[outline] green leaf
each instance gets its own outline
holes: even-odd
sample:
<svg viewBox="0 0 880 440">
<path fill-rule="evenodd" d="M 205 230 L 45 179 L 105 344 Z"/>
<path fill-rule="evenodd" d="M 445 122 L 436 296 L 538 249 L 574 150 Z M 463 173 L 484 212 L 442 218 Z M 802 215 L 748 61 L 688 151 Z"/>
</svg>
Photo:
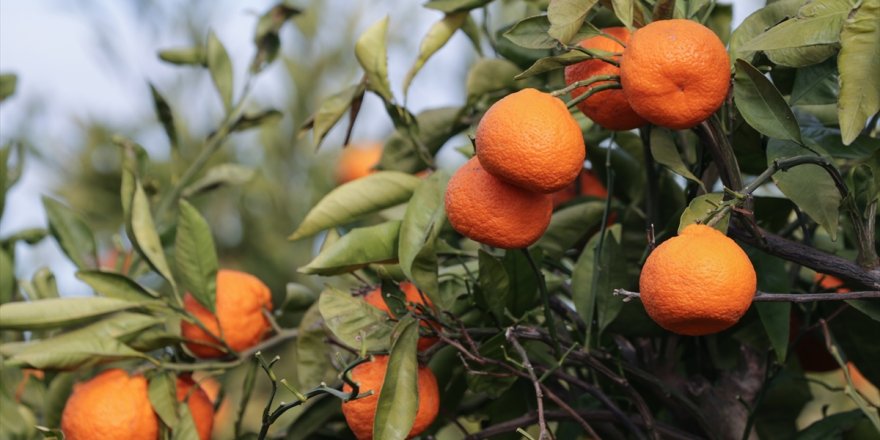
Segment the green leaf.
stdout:
<svg viewBox="0 0 880 440">
<path fill-rule="evenodd" d="M 59 373 L 51 381 L 48 387 L 44 406 L 43 423 L 47 426 L 60 426 L 62 412 L 75 383 L 76 383 L 77 375 L 73 373 Z"/>
<path fill-rule="evenodd" d="M 97 254 L 95 240 L 92 232 L 83 220 L 76 215 L 70 208 L 55 200 L 45 196 L 41 199 L 49 221 L 49 229 L 65 253 L 79 269 L 97 268 Z"/>
<path fill-rule="evenodd" d="M 506 315 L 505 310 L 508 306 L 510 291 L 510 279 L 501 261 L 484 251 L 479 249 L 478 253 L 479 267 L 479 287 L 477 299 L 492 313 L 497 320 L 502 321 Z"/>
<path fill-rule="evenodd" d="M 280 110 L 270 109 L 254 113 L 245 113 L 233 124 L 232 131 L 243 131 L 262 126 L 261 125 L 275 123 L 282 119 L 283 114 Z"/>
<path fill-rule="evenodd" d="M 840 34 L 843 23 L 852 8 L 851 0 L 815 0 L 805 4 L 794 18 L 784 21 L 751 39 L 742 46 L 740 50 L 751 51 L 764 51 L 776 49 L 784 49 L 837 43 L 840 39 Z"/>
<path fill-rule="evenodd" d="M 540 302 L 540 294 L 538 290 L 538 280 L 537 275 L 526 258 L 525 251 L 511 250 L 505 252 L 502 262 L 509 278 L 511 290 L 508 297 L 507 307 L 515 317 L 520 317 L 532 311 Z M 542 255 L 539 248 L 527 250 L 539 268 L 541 267 Z"/>
<path fill-rule="evenodd" d="M 773 180 L 782 192 L 802 210 L 826 230 L 834 241 L 837 237 L 839 209 L 841 197 L 833 180 L 826 171 L 817 165 L 805 164 L 790 169 L 784 172 L 778 172 L 773 175 Z M 772 164 L 774 160 L 802 155 L 815 155 L 815 153 L 789 141 L 779 141 L 771 139 L 767 146 L 767 157 L 768 165 Z"/>
<path fill-rule="evenodd" d="M 368 304 L 361 298 L 356 298 L 347 293 L 329 287 L 320 294 L 318 305 L 322 317 L 326 326 L 341 343 L 358 350 L 363 346 L 370 352 L 387 350 L 391 344 L 391 336 L 393 328 L 386 313 Z"/>
<path fill-rule="evenodd" d="M 171 148 L 174 150 L 178 149 L 178 137 L 174 122 L 173 113 L 167 101 L 155 87 L 151 82 L 149 86 L 153 100 L 155 110 L 157 117 L 162 125 L 170 142 Z"/>
<path fill-rule="evenodd" d="M 633 30 L 635 0 L 611 0 L 612 8 L 614 13 L 624 26 L 631 30 Z"/>
<path fill-rule="evenodd" d="M 180 200 L 175 247 L 175 260 L 182 287 L 188 292 L 201 304 L 211 311 L 215 311 L 216 281 L 218 266 L 217 254 L 209 225 L 196 208 L 184 200 Z"/>
<path fill-rule="evenodd" d="M 233 94 L 233 73 L 232 64 L 228 54 L 222 43 L 213 32 L 209 32 L 206 49 L 206 55 L 207 65 L 210 71 L 213 82 L 220 96 L 225 109 L 227 113 L 231 111 Z"/>
<path fill-rule="evenodd" d="M 462 107 L 443 107 L 425 110 L 416 116 L 417 136 L 430 155 L 435 155 L 444 144 L 453 136 L 469 126 L 469 122 L 462 116 Z M 384 170 L 395 170 L 410 173 L 414 173 L 425 169 L 428 165 L 419 154 L 418 148 L 409 135 L 403 131 L 397 129 L 385 143 L 378 168 Z"/>
<path fill-rule="evenodd" d="M 432 0 L 424 4 L 424 7 L 441 11 L 445 13 L 452 13 L 462 11 L 467 11 L 484 6 L 493 1 L 494 0 Z"/>
<path fill-rule="evenodd" d="M 30 282 L 22 282 L 22 287 L 27 294 L 28 299 L 32 301 L 51 298 L 58 298 L 59 295 L 55 278 L 51 271 L 47 267 L 43 267 L 35 272 Z"/>
<path fill-rule="evenodd" d="M 532 49 L 550 49 L 556 47 L 557 41 L 549 35 L 550 23 L 547 15 L 538 15 L 525 18 L 517 22 L 508 31 L 504 33 L 504 37 L 520 47 Z"/>
<path fill-rule="evenodd" d="M 130 230 L 132 234 L 132 241 L 135 247 L 153 269 L 169 282 L 172 286 L 176 285 L 170 268 L 167 262 L 161 242 L 155 226 L 146 194 L 139 182 L 135 182 L 135 188 L 131 204 Z"/>
<path fill-rule="evenodd" d="M 843 434 L 864 418 L 864 415 L 860 410 L 856 409 L 826 416 L 813 423 L 803 430 L 798 433 L 796 440 L 819 440 L 843 438 Z"/>
<path fill-rule="evenodd" d="M 310 119 L 312 124 L 306 124 L 306 128 L 310 125 L 313 129 L 313 144 L 317 148 L 329 132 L 332 127 L 344 116 L 347 111 L 362 100 L 367 86 L 365 82 L 361 81 L 360 83 L 351 86 L 329 97 L 323 101 L 315 115 Z"/>
<path fill-rule="evenodd" d="M 315 301 L 305 313 L 298 327 L 298 335 L 296 339 L 296 375 L 298 383 L 301 388 L 308 388 L 322 382 L 331 382 L 335 376 L 336 372 L 326 341 L 327 335 L 319 306 L 319 302 Z M 349 302 L 341 302 L 340 308 L 348 310 Z"/>
<path fill-rule="evenodd" d="M 850 145 L 864 128 L 867 120 L 880 110 L 880 88 L 876 79 L 880 76 L 880 6 L 880 0 L 864 0 L 853 16 L 845 21 L 840 37 L 841 49 L 838 59 L 838 69 L 840 73 L 840 94 L 838 104 L 839 121 L 844 145 Z"/>
<path fill-rule="evenodd" d="M 668 168 L 675 173 L 689 180 L 698 184 L 705 191 L 702 181 L 692 173 L 680 154 L 673 137 L 673 133 L 666 128 L 656 127 L 651 130 L 650 137 L 650 148 L 653 158 L 662 165 Z"/>
<path fill-rule="evenodd" d="M 736 105 L 743 117 L 750 125 L 763 134 L 769 137 L 782 140 L 788 140 L 803 144 L 797 121 L 785 100 L 773 84 L 759 71 L 745 60 L 736 60 L 736 71 L 734 85 L 734 97 Z"/>
<path fill-rule="evenodd" d="M 466 17 L 465 21 L 461 28 L 462 32 L 468 37 L 478 55 L 482 57 L 483 53 L 481 39 L 482 32 L 476 22 L 469 13 Z"/>
<path fill-rule="evenodd" d="M 161 322 L 158 318 L 136 313 L 119 313 L 82 328 L 61 334 L 52 338 L 24 344 L 11 348 L 7 344 L 0 347 L 0 352 L 9 357 L 7 365 L 44 369 L 71 369 L 95 365 L 104 362 L 127 359 L 147 359 L 148 357 L 124 344 L 127 340 Z"/>
<path fill-rule="evenodd" d="M 375 23 L 362 34 L 355 45 L 355 54 L 358 61 L 364 70 L 367 77 L 367 88 L 381 96 L 385 101 L 389 103 L 394 101 L 388 76 L 387 59 L 387 32 L 389 19 L 387 16 L 381 20 Z"/>
<path fill-rule="evenodd" d="M 204 176 L 185 188 L 181 195 L 185 198 L 189 198 L 206 193 L 225 186 L 233 186 L 242 185 L 250 181 L 256 173 L 254 169 L 233 163 L 227 163 L 218 165 L 211 168 L 206 172 Z"/>
<path fill-rule="evenodd" d="M 770 340 L 778 361 L 783 364 L 785 363 L 789 337 L 789 325 L 791 309 L 791 303 L 785 302 L 759 302 L 755 304 L 762 323 Z"/>
<path fill-rule="evenodd" d="M 418 320 L 407 314 L 394 328 L 395 337 L 392 344 L 387 369 L 379 396 L 373 426 L 373 437 L 377 439 L 400 440 L 406 439 L 413 425 L 418 407 L 418 376 L 417 345 L 419 334 L 419 327 Z"/>
<path fill-rule="evenodd" d="M 839 91 L 838 74 L 835 60 L 828 60 L 826 62 L 800 69 L 796 71 L 794 83 L 789 103 L 792 105 L 811 105 L 836 104 Z"/>
<path fill-rule="evenodd" d="M 877 301 L 861 300 L 849 300 L 845 302 L 857 310 L 858 310 L 875 321 L 880 322 L 880 305 Z"/>
<path fill-rule="evenodd" d="M 539 59 L 523 72 L 516 75 L 515 79 L 523 79 L 542 74 L 551 71 L 560 69 L 566 66 L 575 64 L 593 58 L 589 55 L 578 51 L 572 51 L 561 54 L 545 57 Z"/>
<path fill-rule="evenodd" d="M 415 189 L 422 182 L 418 177 L 395 171 L 380 171 L 342 185 L 334 189 L 318 202 L 316 206 L 310 210 L 303 221 L 288 239 L 293 240 L 308 237 L 326 229 L 347 224 L 363 216 L 403 203 L 410 199 Z"/>
<path fill-rule="evenodd" d="M 0 75 L 0 102 L 2 102 L 14 94 L 16 90 L 17 86 L 18 78 L 16 74 L 4 73 Z"/>
<path fill-rule="evenodd" d="M 605 202 L 594 200 L 567 206 L 555 212 L 551 218 L 550 224 L 545 232 L 535 245 L 544 250 L 547 257 L 558 258 L 574 244 L 579 242 L 591 231 L 596 230 L 600 224 L 605 207 Z"/>
<path fill-rule="evenodd" d="M 680 234 L 686 226 L 699 222 L 704 223 L 708 220 L 708 216 L 720 206 L 723 200 L 724 193 L 705 193 L 693 199 L 682 213 L 680 218 L 677 232 Z M 730 216 L 728 212 L 714 227 L 720 231 L 726 233 Z"/>
<path fill-rule="evenodd" d="M 414 284 L 431 299 L 438 298 L 438 265 L 435 247 L 435 242 L 446 221 L 444 201 L 445 190 L 449 177 L 447 173 L 439 171 L 434 173 L 418 186 L 408 204 L 401 225 L 398 253 L 401 269 Z M 437 304 L 443 308 L 445 304 Z"/>
<path fill-rule="evenodd" d="M 577 312 L 585 322 L 592 323 L 595 315 L 600 337 L 603 330 L 617 317 L 624 305 L 623 299 L 613 296 L 613 290 L 617 288 L 624 288 L 629 285 L 630 280 L 626 270 L 626 263 L 619 239 L 621 229 L 620 225 L 615 225 L 606 231 L 604 241 L 600 233 L 590 239 L 577 261 L 572 276 L 572 291 L 573 301 Z M 592 326 L 589 326 L 585 341 L 586 346 L 590 344 Z"/>
<path fill-rule="evenodd" d="M 398 257 L 400 221 L 389 221 L 377 225 L 360 228 L 355 228 L 327 247 L 306 266 L 299 269 L 300 273 L 324 275 L 332 275 L 354 271 L 372 263 L 382 264 L 396 262 Z"/>
<path fill-rule="evenodd" d="M 0 305 L 0 329 L 7 330 L 35 330 L 55 328 L 73 325 L 89 321 L 96 317 L 110 313 L 140 307 L 141 303 L 127 301 L 111 298 L 89 297 L 76 297 L 72 298 L 55 298 L 29 302 L 12 302 Z"/>
<path fill-rule="evenodd" d="M 12 259 L 5 249 L 0 246 L 0 305 L 5 304 L 13 300 L 14 299 L 17 287 L 14 271 L 14 265 Z"/>
<path fill-rule="evenodd" d="M 294 8 L 283 3 L 278 3 L 262 15 L 258 21 L 254 37 L 254 42 L 257 48 L 257 52 L 251 65 L 251 72 L 258 73 L 275 59 L 280 49 L 280 39 L 278 34 L 282 26 L 292 17 L 302 13 L 299 9 Z"/>
<path fill-rule="evenodd" d="M 199 440 L 200 437 L 190 410 L 188 405 L 181 404 L 177 406 L 178 414 L 177 412 L 178 421 L 177 425 L 173 428 L 171 440 Z"/>
<path fill-rule="evenodd" d="M 514 90 L 518 87 L 515 78 L 519 72 L 519 68 L 509 61 L 498 59 L 488 59 L 484 58 L 479 60 L 471 66 L 467 76 L 466 83 L 467 98 L 469 103 L 475 102 L 480 98 L 485 95 L 508 90 Z"/>
<path fill-rule="evenodd" d="M 173 373 L 169 372 L 158 372 L 149 379 L 148 392 L 149 399 L 153 409 L 165 425 L 174 430 L 177 425 L 179 420 L 177 411 L 178 403 L 176 397 L 176 379 Z"/>
<path fill-rule="evenodd" d="M 208 62 L 206 52 L 203 47 L 186 47 L 184 48 L 178 48 L 166 49 L 159 52 L 158 55 L 160 59 L 166 62 L 177 65 L 198 66 L 207 66 Z"/>
<path fill-rule="evenodd" d="M 159 294 L 149 289 L 142 286 L 133 280 L 124 275 L 115 273 L 96 270 L 80 271 L 76 272 L 76 277 L 87 284 L 99 294 L 105 297 L 129 301 L 142 302 L 153 300 L 158 298 Z"/>
<path fill-rule="evenodd" d="M 462 27 L 469 14 L 463 11 L 449 14 L 433 25 L 423 39 L 420 46 L 418 58 L 405 77 L 403 86 L 405 96 L 415 76 L 431 56 L 446 44 L 455 32 Z"/>
<path fill-rule="evenodd" d="M 730 43 L 730 58 L 732 63 L 739 59 L 743 59 L 749 62 L 753 61 L 756 52 L 745 49 L 744 46 L 754 38 L 780 22 L 795 15 L 800 7 L 805 3 L 801 0 L 780 0 L 766 5 L 750 15 L 736 28 L 731 36 Z"/>
<path fill-rule="evenodd" d="M 554 0 L 548 7 L 548 18 L 550 25 L 548 32 L 549 35 L 559 41 L 566 44 L 571 43 L 581 28 L 588 13 L 599 0 Z"/>
</svg>

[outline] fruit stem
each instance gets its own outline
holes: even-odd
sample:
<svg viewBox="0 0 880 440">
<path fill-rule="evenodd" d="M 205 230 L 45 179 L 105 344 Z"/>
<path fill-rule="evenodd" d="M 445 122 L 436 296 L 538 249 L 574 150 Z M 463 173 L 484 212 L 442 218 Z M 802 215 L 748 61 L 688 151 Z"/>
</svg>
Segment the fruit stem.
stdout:
<svg viewBox="0 0 880 440">
<path fill-rule="evenodd" d="M 567 94 L 580 87 L 588 86 L 601 81 L 612 81 L 620 83 L 620 75 L 597 75 L 584 80 L 577 81 L 561 89 L 555 90 L 550 93 L 552 96 L 556 97 Z"/>
<path fill-rule="evenodd" d="M 620 63 L 612 58 L 601 54 L 598 52 L 606 53 L 612 56 L 620 56 L 623 54 L 619 52 L 611 52 L 597 51 L 585 48 L 580 46 L 562 45 L 563 49 L 570 51 L 577 51 L 586 54 L 595 59 L 597 59 L 612 65 L 619 67 Z"/>
<path fill-rule="evenodd" d="M 611 83 L 597 86 L 590 89 L 586 92 L 571 100 L 566 103 L 566 107 L 570 108 L 587 99 L 593 95 L 602 91 L 613 89 L 620 89 L 623 87 L 618 83 Z"/>
</svg>

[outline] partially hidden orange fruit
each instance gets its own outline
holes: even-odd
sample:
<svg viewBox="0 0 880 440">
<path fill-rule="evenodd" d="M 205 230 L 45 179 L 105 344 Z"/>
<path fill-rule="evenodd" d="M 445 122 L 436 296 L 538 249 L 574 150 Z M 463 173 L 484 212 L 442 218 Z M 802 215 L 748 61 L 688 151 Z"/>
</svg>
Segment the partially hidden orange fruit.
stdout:
<svg viewBox="0 0 880 440">
<path fill-rule="evenodd" d="M 351 377 L 359 386 L 359 393 L 363 394 L 372 390 L 372 395 L 342 403 L 342 412 L 349 427 L 359 440 L 372 440 L 375 413 L 388 366 L 389 356 L 374 356 L 372 360 L 356 366 L 351 372 Z M 413 425 L 407 437 L 411 438 L 425 431 L 433 422 L 439 412 L 439 391 L 436 378 L 431 370 L 425 366 L 419 366 L 417 376 L 418 406 Z M 343 384 L 343 392 L 351 392 L 352 388 L 347 384 Z"/>
<path fill-rule="evenodd" d="M 88 381 L 74 385 L 73 392 L 67 401 L 62 414 L 61 429 L 67 440 L 156 440 L 159 436 L 159 422 L 148 396 L 148 381 L 141 375 L 129 375 L 126 371 L 119 369 L 111 369 L 103 372 Z"/>
<path fill-rule="evenodd" d="M 475 135 L 476 153 L 485 170 L 502 180 L 530 191 L 550 193 L 560 190 L 574 181 L 583 166 L 586 154 L 584 142 L 580 127 L 561 100 L 539 90 L 527 88 L 502 98 L 490 107 L 479 122 Z"/>
<path fill-rule="evenodd" d="M 553 207 L 551 196 L 534 192 L 506 183 L 487 172 L 483 167 L 479 158 L 474 156 L 451 177 L 445 195 L 445 206 L 448 219 L 453 228 L 463 235 L 476 241 L 495 247 L 507 249 L 524 248 L 537 241 L 549 225 Z"/>
<path fill-rule="evenodd" d="M 621 85 L 627 100 L 636 113 L 653 124 L 674 129 L 685 129 L 693 127 L 710 117 L 721 105 L 728 93 L 730 82 L 730 70 L 729 57 L 723 43 L 710 29 L 696 22 L 684 19 L 670 19 L 653 22 L 634 32 L 626 46 L 620 64 Z"/>
<path fill-rule="evenodd" d="M 839 293 L 844 293 L 851 292 L 851 289 L 845 287 L 845 283 L 839 278 L 829 275 L 820 273 L 816 273 L 814 280 L 823 290 L 832 291 Z"/>
<path fill-rule="evenodd" d="M 604 185 L 598 177 L 590 170 L 584 169 L 580 174 L 576 182 L 559 191 L 552 194 L 554 207 L 562 204 L 578 196 L 588 196 L 603 199 L 607 198 L 608 193 Z"/>
<path fill-rule="evenodd" d="M 596 123 L 609 130 L 628 130 L 642 126 L 649 123 L 632 109 L 621 89 L 611 89 L 599 92 L 593 95 L 577 104 L 577 108 Z M 593 59 L 567 66 L 564 71 L 565 81 L 567 85 L 596 76 L 613 75 L 619 75 L 620 69 L 616 66 L 597 59 Z M 606 35 L 594 36 L 583 40 L 579 43 L 580 47 L 614 53 L 622 52 L 624 48 L 619 42 L 608 36 L 613 37 L 625 44 L 629 41 L 630 33 L 625 27 L 611 27 L 601 29 Z M 579 87 L 571 92 L 571 96 L 575 98 L 600 85 L 610 84 L 610 81 L 600 81 L 585 87 Z M 616 56 L 612 58 L 619 62 L 621 56 Z"/>
<path fill-rule="evenodd" d="M 236 351 L 246 350 L 260 342 L 272 328 L 262 310 L 272 310 L 271 293 L 268 287 L 257 278 L 247 273 L 231 270 L 220 270 L 217 275 L 215 308 L 216 315 L 202 305 L 188 293 L 184 297 L 184 307 L 209 330 L 210 334 L 204 331 L 195 324 L 181 320 L 181 335 L 189 341 L 184 344 L 192 353 L 201 358 L 214 358 L 223 356 L 224 352 L 212 345 L 220 345 L 219 338 L 222 328 L 222 336 L 229 347 Z"/>
<path fill-rule="evenodd" d="M 414 284 L 407 282 L 402 282 L 399 286 L 401 290 L 405 295 L 408 310 L 416 310 L 413 305 L 424 305 L 429 308 L 434 308 L 428 297 L 424 297 L 427 303 L 422 300 L 422 295 Z M 381 287 L 377 287 L 369 292 L 364 296 L 364 300 L 369 304 L 376 308 L 385 312 L 394 319 L 394 317 L 382 294 Z M 426 336 L 421 336 L 418 341 L 418 350 L 423 351 L 429 348 L 437 342 L 438 338 Z M 440 330 L 436 324 L 430 323 L 423 320 L 420 325 L 424 327 L 431 327 L 436 331 Z"/>
<path fill-rule="evenodd" d="M 214 407 L 212 401 L 202 387 L 194 382 L 192 378 L 189 374 L 179 375 L 176 381 L 176 397 L 179 402 L 186 402 L 197 430 L 200 440 L 210 440 L 214 421 Z"/>
<path fill-rule="evenodd" d="M 705 225 L 694 224 L 687 226 L 679 235 L 660 244 L 648 257 L 642 269 L 639 282 L 642 302 L 648 315 L 663 328 L 676 333 L 695 336 L 719 332 L 734 325 L 748 309 L 756 292 L 756 273 L 747 255 L 734 241 L 714 228 Z"/>
<path fill-rule="evenodd" d="M 383 144 L 376 142 L 369 142 L 365 143 L 351 144 L 344 147 L 337 162 L 336 173 L 336 179 L 338 184 L 345 183 L 365 176 L 373 172 L 381 157 L 383 149 Z"/>
</svg>

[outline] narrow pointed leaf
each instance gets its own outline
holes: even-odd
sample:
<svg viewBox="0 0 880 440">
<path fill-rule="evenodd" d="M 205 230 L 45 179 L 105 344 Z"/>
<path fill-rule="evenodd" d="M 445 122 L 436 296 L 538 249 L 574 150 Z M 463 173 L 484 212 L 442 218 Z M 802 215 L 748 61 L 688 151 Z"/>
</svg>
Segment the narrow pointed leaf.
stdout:
<svg viewBox="0 0 880 440">
<path fill-rule="evenodd" d="M 96 270 L 77 271 L 76 277 L 87 284 L 99 294 L 105 297 L 119 299 L 129 301 L 150 301 L 158 298 L 158 293 L 142 286 L 133 280 L 121 274 Z"/>
<path fill-rule="evenodd" d="M 97 264 L 97 254 L 95 240 L 91 231 L 84 221 L 75 214 L 70 208 L 55 200 L 47 197 L 42 197 L 43 205 L 48 218 L 50 230 L 64 252 L 78 268 L 85 269 L 95 268 Z"/>
<path fill-rule="evenodd" d="M 390 338 L 393 328 L 386 313 L 368 304 L 361 298 L 356 298 L 347 293 L 328 287 L 319 297 L 318 306 L 326 326 L 339 341 L 355 349 L 360 349 L 363 344 L 368 351 L 376 351 L 387 350 L 390 346 Z"/>
<path fill-rule="evenodd" d="M 387 102 L 394 101 L 388 76 L 387 55 L 387 34 L 389 18 L 387 17 L 375 23 L 363 33 L 356 43 L 355 50 L 356 57 L 366 74 L 367 78 L 367 87 L 382 97 Z"/>
<path fill-rule="evenodd" d="M 685 163 L 675 144 L 670 131 L 658 127 L 651 130 L 650 141 L 650 146 L 651 154 L 657 162 L 679 175 L 689 180 L 697 183 L 703 188 L 703 182 L 693 174 Z"/>
<path fill-rule="evenodd" d="M 153 408 L 164 424 L 173 430 L 178 424 L 178 417 L 175 378 L 171 372 L 161 372 L 152 376 L 149 381 L 148 390 L 148 397 Z"/>
<path fill-rule="evenodd" d="M 394 330 L 395 337 L 391 349 L 386 373 L 378 400 L 373 429 L 373 437 L 378 439 L 399 440 L 406 439 L 413 425 L 418 407 L 418 375 L 417 346 L 419 325 L 417 320 L 409 314 L 397 324 Z"/>
<path fill-rule="evenodd" d="M 415 76 L 421 69 L 430 57 L 446 44 L 452 36 L 464 23 L 469 16 L 467 12 L 457 12 L 448 15 L 433 25 L 423 39 L 420 46 L 418 58 L 407 74 L 404 80 L 403 87 L 404 93 L 406 94 Z"/>
<path fill-rule="evenodd" d="M 309 212 L 304 220 L 288 239 L 293 240 L 308 237 L 326 229 L 347 224 L 365 215 L 403 203 L 411 197 L 415 189 L 422 181 L 416 177 L 405 173 L 390 171 L 381 171 L 352 181 L 338 187 L 329 193 L 313 208 Z"/>
<path fill-rule="evenodd" d="M 77 324 L 91 320 L 96 317 L 110 313 L 131 309 L 141 306 L 140 303 L 111 298 L 89 297 L 77 297 L 73 298 L 56 298 L 30 302 L 13 302 L 0 305 L 0 329 L 7 330 L 36 330 L 54 328 Z"/>
<path fill-rule="evenodd" d="M 598 0 L 556 0 L 551 2 L 548 8 L 548 17 L 550 24 L 548 34 L 555 39 L 565 44 L 570 44 L 581 28 L 587 15 Z M 630 25 L 632 21 L 630 18 Z"/>
<path fill-rule="evenodd" d="M 208 38 L 206 49 L 207 63 L 214 84 L 220 96 L 225 109 L 228 113 L 232 109 L 233 87 L 233 75 L 232 64 L 226 49 L 214 33 L 210 31 Z"/>
<path fill-rule="evenodd" d="M 215 310 L 216 282 L 218 263 L 215 246 L 209 225 L 196 208 L 184 200 L 180 200 L 175 249 L 175 259 L 182 287 L 188 292 L 201 304 L 213 312 Z"/>
<path fill-rule="evenodd" d="M 409 202 L 401 225 L 399 247 L 398 254 L 401 268 L 410 280 L 431 299 L 437 298 L 439 287 L 437 276 L 438 264 L 435 246 L 435 242 L 446 221 L 444 201 L 445 188 L 449 177 L 445 172 L 440 171 L 434 173 L 417 188 Z"/>
<path fill-rule="evenodd" d="M 756 68 L 744 60 L 737 60 L 734 90 L 734 97 L 736 105 L 743 117 L 750 125 L 763 134 L 769 137 L 782 140 L 788 140 L 803 144 L 798 123 L 783 96 L 769 80 Z"/>
<path fill-rule="evenodd" d="M 320 254 L 307 265 L 299 269 L 300 273 L 325 275 L 331 275 L 349 272 L 359 269 L 369 264 L 384 264 L 396 262 L 398 257 L 400 221 L 390 221 L 373 226 L 354 229 L 323 249 Z"/>
<path fill-rule="evenodd" d="M 150 205 L 145 192 L 140 184 L 136 182 L 133 198 L 131 202 L 131 210 L 130 229 L 133 235 L 133 243 L 152 268 L 164 278 L 174 287 L 175 282 L 164 253 L 163 247 L 156 229 L 150 209 Z"/>
<path fill-rule="evenodd" d="M 208 192 L 222 187 L 242 185 L 248 182 L 256 175 L 255 169 L 232 163 L 228 163 L 215 166 L 207 171 L 205 175 L 187 187 L 182 194 L 183 198 L 188 198 Z"/>
</svg>

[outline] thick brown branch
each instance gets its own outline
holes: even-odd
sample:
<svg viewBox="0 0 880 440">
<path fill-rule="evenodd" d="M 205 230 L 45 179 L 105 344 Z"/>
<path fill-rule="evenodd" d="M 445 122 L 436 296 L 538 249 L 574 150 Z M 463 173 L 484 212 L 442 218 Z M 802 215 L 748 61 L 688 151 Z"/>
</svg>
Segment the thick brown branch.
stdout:
<svg viewBox="0 0 880 440">
<path fill-rule="evenodd" d="M 732 223 L 728 229 L 728 233 L 731 237 L 762 250 L 767 253 L 802 265 L 822 273 L 838 277 L 848 283 L 874 290 L 880 290 L 880 269 L 866 270 L 854 262 L 819 250 L 801 243 L 789 240 L 777 235 L 761 230 L 761 237 L 756 236 Z"/>
</svg>

